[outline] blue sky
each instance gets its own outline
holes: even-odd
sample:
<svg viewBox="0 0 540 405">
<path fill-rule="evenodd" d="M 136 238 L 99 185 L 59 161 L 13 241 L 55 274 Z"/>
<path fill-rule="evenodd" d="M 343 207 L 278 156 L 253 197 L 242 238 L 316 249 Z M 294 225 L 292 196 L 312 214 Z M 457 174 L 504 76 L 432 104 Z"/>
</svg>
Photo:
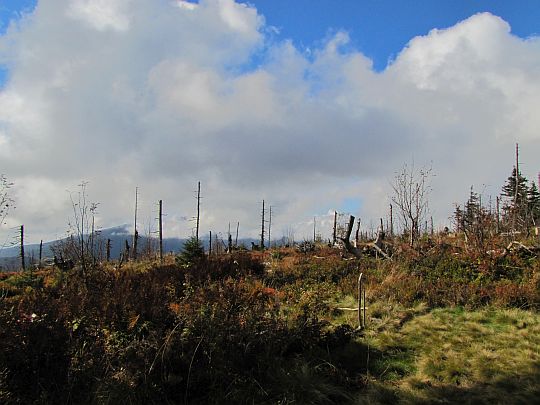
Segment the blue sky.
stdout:
<svg viewBox="0 0 540 405">
<path fill-rule="evenodd" d="M 153 222 L 157 198 L 165 201 L 168 212 L 166 229 L 174 236 L 187 236 L 190 225 L 181 219 L 194 215 L 190 191 L 201 180 L 205 196 L 203 229 L 218 232 L 239 220 L 246 235 L 258 235 L 260 200 L 276 207 L 275 230 L 294 228 L 299 237 L 311 234 L 313 216 L 317 216 L 317 225 L 330 231 L 334 209 L 356 213 L 366 225 L 386 216 L 392 192 L 390 182 L 402 165 L 413 160 L 418 167 L 432 166 L 434 174 L 430 210 L 437 224 L 445 227 L 455 204 L 464 202 L 472 185 L 485 193 L 484 201 L 496 195 L 512 170 L 515 142 L 520 142 L 523 173 L 530 179 L 537 179 L 540 148 L 540 76 L 540 1 L 428 0 L 392 1 L 376 0 L 251 0 L 246 8 L 233 0 L 206 0 L 197 5 L 161 0 L 39 0 L 39 11 L 18 30 L 6 31 L 7 24 L 35 6 L 34 0 L 0 0 L 0 58 L 13 69 L 10 83 L 0 77 L 0 169 L 15 185 L 12 190 L 18 209 L 9 215 L 10 226 L 27 225 L 31 240 L 50 239 L 51 233 L 64 232 L 71 209 L 67 191 L 86 179 L 91 200 L 100 203 L 100 227 L 130 222 L 134 188 L 140 187 L 141 216 Z"/>
<path fill-rule="evenodd" d="M 514 34 L 523 38 L 540 32 L 540 2 L 535 0 L 351 0 L 250 0 L 266 19 L 266 23 L 277 27 L 280 32 L 279 38 L 290 38 L 300 47 L 311 47 L 338 29 L 348 31 L 352 41 L 352 46 L 372 59 L 376 70 L 381 70 L 385 68 L 389 59 L 393 59 L 414 36 L 427 34 L 432 28 L 447 28 L 476 13 L 488 11 L 501 17 L 511 25 Z"/>
<path fill-rule="evenodd" d="M 4 34 L 10 22 L 10 21 L 18 19 L 23 11 L 27 11 L 32 10 L 35 5 L 35 0 L 0 0 L 0 34 Z M 0 64 L 0 88 L 5 81 L 7 72 L 5 68 Z"/>
</svg>

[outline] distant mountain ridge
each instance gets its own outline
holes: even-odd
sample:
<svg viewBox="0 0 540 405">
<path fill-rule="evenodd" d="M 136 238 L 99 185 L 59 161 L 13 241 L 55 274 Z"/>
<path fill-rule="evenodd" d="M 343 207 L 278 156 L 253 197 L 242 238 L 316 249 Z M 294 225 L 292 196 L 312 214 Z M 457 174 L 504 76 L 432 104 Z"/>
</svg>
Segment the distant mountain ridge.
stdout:
<svg viewBox="0 0 540 405">
<path fill-rule="evenodd" d="M 111 228 L 102 229 L 97 232 L 96 243 L 101 245 L 104 252 L 107 239 L 111 239 L 111 259 L 118 259 L 125 248 L 125 242 L 127 241 L 131 247 L 133 240 L 133 235 L 128 230 L 129 225 L 122 225 Z M 18 268 L 20 263 L 20 246 L 12 246 L 6 248 L 0 249 L 0 268 L 7 269 Z M 176 252 L 180 251 L 186 239 L 174 238 L 167 238 L 163 240 L 164 252 Z M 52 248 L 65 242 L 69 239 L 65 238 L 43 243 L 42 259 L 54 257 Z M 25 257 L 29 264 L 32 260 L 38 261 L 40 244 L 29 244 L 24 246 L 25 252 Z M 144 236 L 139 236 L 138 243 L 140 253 L 151 244 L 157 246 L 157 239 Z"/>
<path fill-rule="evenodd" d="M 96 243 L 101 244 L 104 255 L 106 240 L 111 239 L 111 259 L 118 259 L 125 248 L 126 240 L 131 248 L 133 243 L 133 236 L 128 229 L 130 225 L 126 224 L 100 230 L 97 232 Z M 0 249 L 0 271 L 4 270 L 14 270 L 20 268 L 20 247 L 18 245 Z M 171 252 L 176 253 L 180 252 L 187 238 L 165 238 L 163 241 L 163 249 L 165 254 Z M 151 246 L 156 252 L 158 248 L 158 239 L 154 237 L 141 236 L 139 233 L 138 246 L 138 251 L 142 254 Z M 25 259 L 28 264 L 38 261 L 40 244 L 25 244 Z M 42 258 L 53 258 L 54 254 L 52 248 L 66 242 L 69 238 L 65 238 L 43 243 L 43 247 Z M 251 246 L 251 242 L 258 243 L 255 239 L 245 238 L 238 241 L 240 245 L 244 245 L 249 248 Z M 201 242 L 207 250 L 209 243 L 208 237 L 201 238 Z"/>
</svg>

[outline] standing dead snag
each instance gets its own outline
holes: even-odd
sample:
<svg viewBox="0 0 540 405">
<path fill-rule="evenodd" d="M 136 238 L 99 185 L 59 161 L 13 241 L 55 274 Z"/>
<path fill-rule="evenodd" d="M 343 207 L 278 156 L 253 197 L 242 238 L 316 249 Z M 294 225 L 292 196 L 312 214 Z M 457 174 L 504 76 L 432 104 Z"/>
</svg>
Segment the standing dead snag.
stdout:
<svg viewBox="0 0 540 405">
<path fill-rule="evenodd" d="M 333 246 L 336 244 L 337 240 L 337 216 L 338 214 L 336 210 L 334 213 L 333 234 L 333 240 L 332 244 Z"/>
<path fill-rule="evenodd" d="M 271 247 L 271 234 L 272 216 L 272 206 L 270 206 L 269 208 L 269 212 L 268 229 L 268 244 L 269 250 Z"/>
<path fill-rule="evenodd" d="M 360 230 L 361 222 L 360 217 L 357 222 L 357 225 L 355 237 L 355 245 L 357 248 L 360 242 Z"/>
<path fill-rule="evenodd" d="M 137 222 L 138 198 L 138 187 L 136 187 L 135 194 L 135 201 L 134 222 L 134 227 L 133 244 L 133 248 L 132 253 L 134 261 L 135 260 L 137 260 L 138 246 L 138 241 L 139 235 L 138 237 Z"/>
<path fill-rule="evenodd" d="M 108 263 L 111 259 L 111 238 L 107 239 L 106 248 L 106 260 Z"/>
<path fill-rule="evenodd" d="M 24 225 L 21 225 L 20 228 L 20 253 L 21 263 L 21 267 L 23 271 L 26 269 L 25 263 L 25 259 L 24 240 Z"/>
<path fill-rule="evenodd" d="M 388 235 L 392 238 L 394 233 L 394 229 L 393 214 L 393 207 L 391 203 L 390 205 L 390 209 L 389 213 L 390 217 L 390 224 L 389 231 L 390 235 Z"/>
<path fill-rule="evenodd" d="M 199 235 L 200 215 L 200 198 L 201 200 L 200 193 L 200 181 L 198 182 L 197 197 L 197 208 L 196 227 L 196 237 L 197 243 L 199 240 Z"/>
<path fill-rule="evenodd" d="M 41 270 L 42 266 L 42 262 L 43 246 L 43 240 L 40 240 L 39 251 L 39 262 L 38 266 Z"/>
<path fill-rule="evenodd" d="M 261 235 L 260 246 L 260 250 L 264 250 L 265 246 L 265 202 L 266 201 L 262 200 L 262 204 L 261 221 Z"/>
<path fill-rule="evenodd" d="M 161 264 L 163 261 L 163 225 L 162 221 L 163 213 L 163 207 L 162 200 L 159 200 L 159 256 Z"/>
</svg>

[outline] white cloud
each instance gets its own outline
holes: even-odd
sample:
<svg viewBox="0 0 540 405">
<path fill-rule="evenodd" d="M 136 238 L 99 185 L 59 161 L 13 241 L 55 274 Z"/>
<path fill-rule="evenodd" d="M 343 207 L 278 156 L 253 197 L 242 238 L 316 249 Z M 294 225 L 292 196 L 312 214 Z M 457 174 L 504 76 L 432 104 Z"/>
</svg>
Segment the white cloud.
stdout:
<svg viewBox="0 0 540 405">
<path fill-rule="evenodd" d="M 125 31 L 129 29 L 130 21 L 126 12 L 131 4 L 131 0 L 73 0 L 67 10 L 67 15 L 88 25 L 100 31 L 104 31 L 110 29 L 117 31 Z"/>
<path fill-rule="evenodd" d="M 0 94 L 0 171 L 16 182 L 13 191 L 19 205 L 10 218 L 12 224 L 25 223 L 36 239 L 56 236 L 70 215 L 68 189 L 74 190 L 82 179 L 90 181 L 88 189 L 91 200 L 100 202 L 100 223 L 114 226 L 131 221 L 134 187 L 140 186 L 142 222 L 154 221 L 156 200 L 164 199 L 167 236 L 187 236 L 192 224 L 181 218 L 194 216 L 194 189 L 199 179 L 203 185 L 203 230 L 225 231 L 228 223 L 240 221 L 241 234 L 258 234 L 260 201 L 264 199 L 275 208 L 275 236 L 292 226 L 298 235 L 311 235 L 312 215 L 321 215 L 321 227 L 328 222 L 325 213 L 352 197 L 362 200 L 361 215 L 366 224 L 387 214 L 389 181 L 402 164 L 414 158 L 416 165 L 434 163 L 433 210 L 437 220 L 444 221 L 452 209 L 452 203 L 466 198 L 469 186 L 486 184 L 486 192 L 495 195 L 512 168 L 513 144 L 520 141 L 525 175 L 535 178 L 540 139 L 537 107 L 540 103 L 540 41 L 535 37 L 524 41 L 512 35 L 506 22 L 490 14 L 478 14 L 446 30 L 433 30 L 425 36 L 414 38 L 383 73 L 374 73 L 371 60 L 358 52 L 343 50 L 349 38 L 341 32 L 306 57 L 289 42 L 265 42 L 264 18 L 252 7 L 229 0 L 207 0 L 196 3 L 158 1 L 41 0 L 34 12 L 0 38 L 0 60 L 10 67 L 10 80 Z M 251 66 L 252 55 L 265 51 L 260 66 Z"/>
</svg>

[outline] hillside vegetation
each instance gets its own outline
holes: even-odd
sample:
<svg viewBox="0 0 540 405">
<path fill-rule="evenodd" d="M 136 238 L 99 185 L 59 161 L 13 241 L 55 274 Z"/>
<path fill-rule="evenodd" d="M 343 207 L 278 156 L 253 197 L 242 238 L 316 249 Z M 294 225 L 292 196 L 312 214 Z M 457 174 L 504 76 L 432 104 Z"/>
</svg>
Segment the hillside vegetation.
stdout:
<svg viewBox="0 0 540 405">
<path fill-rule="evenodd" d="M 344 260 L 341 250 L 320 246 L 308 252 L 282 248 L 261 252 L 240 252 L 217 256 L 167 256 L 164 263 L 150 261 L 100 264 L 85 270 L 77 266 L 66 272 L 56 268 L 6 275 L 0 286 L 0 400 L 4 403 L 194 403 L 323 404 L 464 402 L 469 403 L 532 403 L 540 396 L 540 260 L 534 250 L 517 249 L 481 255 L 465 248 L 460 238 L 439 237 L 433 240 L 426 237 L 412 250 L 404 242 L 391 261 L 367 257 Z M 339 308 L 356 308 L 357 281 L 360 271 L 367 280 L 367 327 L 359 331 L 356 312 Z"/>
</svg>

